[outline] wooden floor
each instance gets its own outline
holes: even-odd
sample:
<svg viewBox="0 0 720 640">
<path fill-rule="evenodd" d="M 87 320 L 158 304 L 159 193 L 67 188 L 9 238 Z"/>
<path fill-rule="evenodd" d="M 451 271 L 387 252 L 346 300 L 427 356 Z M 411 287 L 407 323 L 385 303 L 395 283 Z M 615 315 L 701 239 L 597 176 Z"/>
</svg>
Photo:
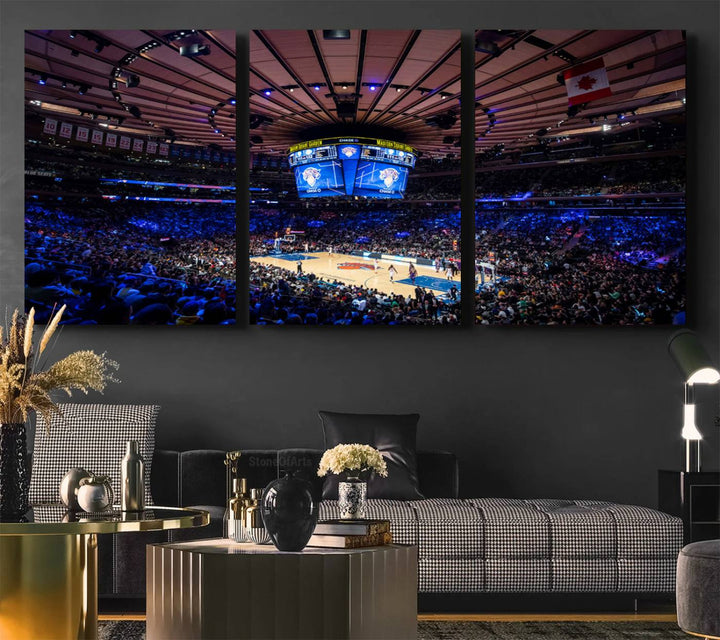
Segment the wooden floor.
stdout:
<svg viewBox="0 0 720 640">
<path fill-rule="evenodd" d="M 539 614 L 506 613 L 500 614 L 487 613 L 481 614 L 439 614 L 418 614 L 418 620 L 429 621 L 472 621 L 495 622 L 527 622 L 531 621 L 562 622 L 572 621 L 583 622 L 601 621 L 624 622 L 677 622 L 675 613 L 646 613 L 630 614 L 626 613 L 560 614 L 547 613 Z M 102 614 L 98 616 L 99 620 L 137 620 L 144 621 L 147 617 L 143 614 L 116 614 Z"/>
<path fill-rule="evenodd" d="M 319 278 L 326 281 L 338 280 L 347 284 L 361 286 L 374 289 L 386 294 L 398 294 L 414 296 L 416 286 L 409 284 L 398 284 L 397 281 L 408 279 L 409 264 L 401 261 L 379 260 L 375 270 L 375 260 L 344 254 L 330 254 L 326 252 L 308 252 L 301 251 L 298 253 L 311 259 L 301 260 L 303 272 L 315 274 Z M 436 272 L 434 266 L 416 265 L 418 276 L 426 276 L 433 279 L 433 283 L 424 286 L 437 294 L 441 291 L 433 287 L 438 284 L 437 279 L 445 283 L 447 280 L 445 272 Z M 292 271 L 296 271 L 298 261 L 266 256 L 261 257 L 252 257 L 251 261 L 283 268 Z M 390 278 L 389 268 L 392 263 L 398 272 L 394 275 L 394 282 Z M 460 275 L 458 271 L 454 279 L 456 285 L 460 290 Z"/>
</svg>

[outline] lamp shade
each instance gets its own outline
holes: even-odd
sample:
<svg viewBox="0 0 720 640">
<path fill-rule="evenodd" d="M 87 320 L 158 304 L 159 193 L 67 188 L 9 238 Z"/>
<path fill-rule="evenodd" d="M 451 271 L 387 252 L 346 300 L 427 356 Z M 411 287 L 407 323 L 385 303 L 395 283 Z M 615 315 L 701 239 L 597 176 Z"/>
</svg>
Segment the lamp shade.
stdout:
<svg viewBox="0 0 720 640">
<path fill-rule="evenodd" d="M 693 331 L 683 330 L 673 334 L 668 343 L 668 350 L 682 374 L 684 381 L 688 384 L 717 384 L 720 380 L 720 373 L 714 366 L 710 357 Z"/>
</svg>

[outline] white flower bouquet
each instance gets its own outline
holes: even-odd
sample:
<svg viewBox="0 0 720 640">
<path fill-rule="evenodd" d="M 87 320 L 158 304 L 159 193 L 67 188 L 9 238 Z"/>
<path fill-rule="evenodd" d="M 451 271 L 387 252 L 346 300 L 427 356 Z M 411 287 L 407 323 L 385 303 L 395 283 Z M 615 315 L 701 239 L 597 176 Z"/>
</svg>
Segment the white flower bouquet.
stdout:
<svg viewBox="0 0 720 640">
<path fill-rule="evenodd" d="M 350 476 L 373 472 L 382 477 L 388 477 L 386 462 L 380 452 L 371 445 L 356 444 L 340 444 L 331 449 L 325 451 L 320 462 L 317 475 L 323 477 L 329 473 Z"/>
</svg>

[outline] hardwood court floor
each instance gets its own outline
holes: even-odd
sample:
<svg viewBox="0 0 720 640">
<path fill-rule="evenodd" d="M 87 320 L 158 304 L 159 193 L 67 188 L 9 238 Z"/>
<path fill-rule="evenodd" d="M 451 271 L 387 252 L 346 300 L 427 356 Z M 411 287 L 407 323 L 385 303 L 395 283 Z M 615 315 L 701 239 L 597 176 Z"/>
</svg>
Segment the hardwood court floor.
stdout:
<svg viewBox="0 0 720 640">
<path fill-rule="evenodd" d="M 379 260 L 376 271 L 374 259 L 342 254 L 330 254 L 326 252 L 300 252 L 283 254 L 282 257 L 272 256 L 252 257 L 250 261 L 279 267 L 296 272 L 298 260 L 302 262 L 303 273 L 314 273 L 319 278 L 326 281 L 337 280 L 352 285 L 375 289 L 386 294 L 400 294 L 414 297 L 416 284 L 431 290 L 436 294 L 445 295 L 453 282 L 460 291 L 460 273 L 458 272 L 452 282 L 447 279 L 444 272 L 436 272 L 434 266 L 416 265 L 418 276 L 415 286 L 409 282 L 408 263 L 400 261 Z M 394 282 L 390 280 L 389 268 L 392 263 L 398 272 L 394 275 Z"/>
</svg>

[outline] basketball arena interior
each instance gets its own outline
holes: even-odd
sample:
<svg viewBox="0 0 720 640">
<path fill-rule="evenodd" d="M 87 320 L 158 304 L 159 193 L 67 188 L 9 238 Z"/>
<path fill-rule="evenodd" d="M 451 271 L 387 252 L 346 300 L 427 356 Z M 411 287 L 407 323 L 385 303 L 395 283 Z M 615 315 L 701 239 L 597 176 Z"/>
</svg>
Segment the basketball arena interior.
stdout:
<svg viewBox="0 0 720 640">
<path fill-rule="evenodd" d="M 235 32 L 214 31 L 43 31 L 27 32 L 25 77 L 26 303 L 47 316 L 56 304 L 66 304 L 66 322 L 84 324 L 232 325 L 239 318 L 260 325 L 626 325 L 683 324 L 685 306 L 685 39 L 682 31 L 478 30 L 474 36 L 475 102 L 475 231 L 461 243 L 461 201 L 461 35 L 455 30 L 253 31 L 249 32 L 250 261 L 237 269 L 237 220 L 249 219 L 236 209 L 236 153 Z M 580 103 L 569 95 L 567 72 L 600 60 L 611 89 Z M 236 278 L 249 278 L 249 304 L 236 300 Z M 474 294 L 474 318 L 461 318 L 461 297 Z M 475 282 L 461 281 L 462 258 L 474 261 Z"/>
</svg>

